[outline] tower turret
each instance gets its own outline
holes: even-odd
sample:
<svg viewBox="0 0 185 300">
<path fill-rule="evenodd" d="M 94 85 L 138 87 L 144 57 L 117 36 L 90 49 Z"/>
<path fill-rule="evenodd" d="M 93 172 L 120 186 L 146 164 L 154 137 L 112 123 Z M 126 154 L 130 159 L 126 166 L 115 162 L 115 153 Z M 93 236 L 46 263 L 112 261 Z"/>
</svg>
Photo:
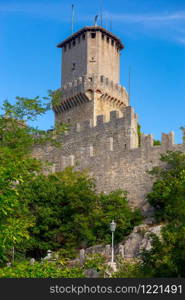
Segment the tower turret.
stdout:
<svg viewBox="0 0 185 300">
<path fill-rule="evenodd" d="M 79 121 L 84 121 L 88 119 L 92 119 L 92 123 L 95 124 L 97 115 L 104 114 L 107 120 L 109 119 L 110 111 L 115 110 L 120 111 L 120 115 L 123 115 L 125 106 L 128 106 L 128 96 L 126 90 L 119 85 L 120 77 L 120 52 L 124 47 L 120 40 L 113 34 L 100 26 L 91 26 L 89 27 L 85 27 L 72 35 L 62 42 L 57 45 L 57 47 L 62 48 L 62 77 L 61 88 L 62 94 L 61 105 L 54 108 L 56 119 L 57 122 L 70 123 L 75 123 Z"/>
</svg>

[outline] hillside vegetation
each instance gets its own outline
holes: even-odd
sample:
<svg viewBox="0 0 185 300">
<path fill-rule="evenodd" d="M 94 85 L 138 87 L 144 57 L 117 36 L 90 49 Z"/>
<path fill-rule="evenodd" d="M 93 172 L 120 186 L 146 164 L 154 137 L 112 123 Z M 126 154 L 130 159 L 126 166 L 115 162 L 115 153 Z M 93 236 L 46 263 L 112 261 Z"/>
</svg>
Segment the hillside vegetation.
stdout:
<svg viewBox="0 0 185 300">
<path fill-rule="evenodd" d="M 32 127 L 30 123 L 48 110 L 52 99 L 52 93 L 48 98 L 42 99 L 38 97 L 31 99 L 17 97 L 14 106 L 7 101 L 2 104 L 3 113 L 0 117 L 0 277 L 84 277 L 85 269 L 92 267 L 98 270 L 104 277 L 105 261 L 100 257 L 91 257 L 85 265 L 68 266 L 69 259 L 75 258 L 79 249 L 98 244 L 108 244 L 111 240 L 109 225 L 113 218 L 117 224 L 115 236 L 115 243 L 119 242 L 131 232 L 133 228 L 142 222 L 140 211 L 131 209 L 128 204 L 126 191 L 117 190 L 108 194 L 96 192 L 95 181 L 85 172 L 77 172 L 70 168 L 66 168 L 63 172 L 47 175 L 43 175 L 43 168 L 50 168 L 49 164 L 32 157 L 33 147 L 38 144 L 50 144 L 60 147 L 57 140 L 67 128 L 63 126 L 57 126 L 51 131 L 44 132 Z M 148 176 L 154 176 L 155 180 L 152 191 L 148 195 L 148 201 L 154 208 L 157 223 L 163 223 L 162 240 L 153 235 L 153 249 L 141 253 L 141 261 L 133 263 L 119 262 L 119 271 L 111 276 L 116 277 L 184 277 L 185 249 L 185 155 L 180 152 L 168 152 L 160 157 L 164 164 L 164 168 L 155 167 Z M 51 263 L 41 260 L 49 249 L 53 251 L 60 251 L 60 258 Z M 28 261 L 34 257 L 37 261 L 32 266 Z M 6 262 L 11 262 L 12 266 L 7 267 Z"/>
</svg>

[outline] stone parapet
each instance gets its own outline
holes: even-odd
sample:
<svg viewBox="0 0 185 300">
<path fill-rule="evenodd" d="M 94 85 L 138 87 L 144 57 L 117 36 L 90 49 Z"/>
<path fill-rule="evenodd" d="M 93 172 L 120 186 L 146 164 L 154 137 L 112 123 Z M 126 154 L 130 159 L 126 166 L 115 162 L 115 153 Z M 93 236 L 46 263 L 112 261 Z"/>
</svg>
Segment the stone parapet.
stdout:
<svg viewBox="0 0 185 300">
<path fill-rule="evenodd" d="M 129 104 L 128 95 L 126 89 L 120 85 L 115 83 L 104 76 L 97 76 L 94 74 L 90 75 L 86 75 L 72 81 L 65 85 L 60 89 L 62 97 L 61 99 L 61 103 L 60 107 L 54 107 L 54 111 L 64 111 L 69 109 L 74 106 L 78 105 L 81 103 L 89 101 L 93 99 L 93 94 L 97 93 L 101 100 L 108 100 L 111 102 L 117 103 L 121 106 L 128 106 Z"/>
<path fill-rule="evenodd" d="M 64 170 L 68 166 L 74 167 L 77 170 L 87 170 L 91 176 L 95 177 L 96 183 L 97 191 L 106 193 L 117 189 L 128 190 L 128 198 L 131 206 L 140 207 L 147 216 L 148 210 L 146 203 L 146 194 L 151 191 L 153 180 L 148 173 L 154 166 L 159 166 L 164 164 L 160 161 L 161 154 L 165 154 L 167 150 L 176 151 L 181 151 L 185 153 L 185 144 L 173 144 L 173 133 L 163 134 L 162 137 L 161 145 L 153 146 L 153 137 L 150 135 L 142 135 L 140 148 L 138 145 L 137 128 L 137 117 L 134 121 L 129 115 L 135 116 L 133 109 L 127 107 L 123 117 L 119 117 L 118 112 L 111 112 L 110 118 L 110 122 L 105 122 L 103 115 L 97 117 L 97 122 L 95 126 L 90 119 L 85 122 L 81 122 L 71 126 L 70 131 L 61 137 L 61 148 L 56 149 L 50 146 L 46 147 L 36 147 L 34 150 L 34 156 L 52 162 L 53 166 L 50 172 L 56 172 Z"/>
</svg>

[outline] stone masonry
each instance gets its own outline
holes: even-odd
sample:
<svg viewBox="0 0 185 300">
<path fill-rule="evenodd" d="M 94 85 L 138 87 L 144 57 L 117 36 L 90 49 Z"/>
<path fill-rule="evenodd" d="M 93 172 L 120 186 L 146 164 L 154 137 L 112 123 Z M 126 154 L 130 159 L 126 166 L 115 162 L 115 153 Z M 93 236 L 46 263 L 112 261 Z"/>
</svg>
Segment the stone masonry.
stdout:
<svg viewBox="0 0 185 300">
<path fill-rule="evenodd" d="M 166 134 L 162 134 L 162 142 L 160 146 L 153 146 L 153 139 L 151 135 L 142 135 L 141 140 L 141 144 L 139 147 L 137 129 L 138 119 L 137 115 L 129 104 L 129 98 L 125 89 L 119 85 L 119 53 L 124 47 L 120 41 L 116 36 L 99 26 L 92 26 L 83 28 L 58 45 L 63 50 L 63 59 L 62 64 L 63 78 L 61 88 L 62 95 L 60 104 L 54 107 L 55 117 L 56 122 L 70 124 L 70 130 L 61 137 L 61 148 L 56 148 L 49 146 L 34 148 L 34 155 L 40 159 L 47 160 L 53 163 L 52 172 L 64 170 L 68 166 L 73 166 L 75 170 L 87 170 L 91 176 L 95 178 L 98 192 L 102 191 L 106 193 L 118 189 L 127 190 L 130 204 L 135 207 L 140 207 L 145 215 L 149 215 L 148 205 L 146 199 L 146 194 L 151 190 L 152 184 L 152 180 L 147 171 L 160 164 L 160 155 L 168 150 L 177 150 L 185 152 L 185 144 L 175 145 L 173 132 Z"/>
<path fill-rule="evenodd" d="M 123 189 L 129 191 L 128 198 L 132 206 L 141 207 L 143 212 L 148 210 L 148 206 L 144 196 L 151 190 L 152 181 L 147 171 L 152 169 L 152 167 L 161 164 L 159 160 L 161 153 L 165 153 L 168 150 L 177 150 L 185 152 L 185 145 L 175 145 L 173 133 L 165 134 L 162 135 L 162 146 L 153 146 L 153 140 L 151 135 L 143 135 L 141 139 L 141 146 L 139 147 L 133 144 L 133 136 L 138 134 L 131 128 L 134 119 L 118 118 L 117 112 L 112 111 L 109 122 L 105 123 L 102 116 L 98 116 L 97 121 L 97 125 L 93 127 L 90 121 L 85 122 L 81 124 L 79 123 L 68 132 L 61 139 L 62 144 L 61 149 L 50 147 L 52 146 L 38 147 L 35 151 L 35 155 L 39 158 L 53 162 L 53 171 L 60 171 L 64 169 L 68 166 L 74 166 L 74 170 L 86 170 L 96 179 L 97 191 L 109 192 L 118 189 Z M 131 107 L 126 107 L 126 113 L 130 114 L 131 110 L 133 118 L 135 115 Z"/>
</svg>

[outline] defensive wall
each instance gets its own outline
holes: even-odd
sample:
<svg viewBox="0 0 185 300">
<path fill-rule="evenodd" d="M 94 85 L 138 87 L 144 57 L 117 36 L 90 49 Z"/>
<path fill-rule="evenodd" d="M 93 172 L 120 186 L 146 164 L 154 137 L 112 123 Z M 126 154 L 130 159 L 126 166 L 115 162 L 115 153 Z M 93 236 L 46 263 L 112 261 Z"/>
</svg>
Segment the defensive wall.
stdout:
<svg viewBox="0 0 185 300">
<path fill-rule="evenodd" d="M 125 109 L 124 117 L 120 117 L 117 111 L 110 112 L 110 119 L 107 123 L 103 115 L 98 116 L 96 126 L 93 125 L 91 120 L 76 124 L 69 129 L 61 139 L 61 148 L 55 148 L 51 146 L 37 147 L 34 151 L 34 155 L 39 158 L 54 163 L 50 172 L 56 172 L 64 169 L 68 166 L 73 166 L 75 170 L 87 170 L 91 176 L 95 178 L 98 192 L 102 191 L 106 193 L 117 189 L 128 190 L 128 195 L 129 203 L 133 206 L 142 208 L 143 212 L 148 212 L 148 205 L 146 199 L 146 194 L 151 190 L 152 184 L 152 179 L 147 171 L 151 170 L 154 166 L 161 165 L 160 159 L 160 155 L 168 150 L 185 152 L 185 144 L 174 144 L 174 136 L 173 132 L 166 134 L 162 134 L 161 146 L 153 146 L 153 139 L 152 135 L 142 135 L 140 146 L 138 146 L 137 123 L 137 117 L 132 107 L 128 106 Z"/>
</svg>

